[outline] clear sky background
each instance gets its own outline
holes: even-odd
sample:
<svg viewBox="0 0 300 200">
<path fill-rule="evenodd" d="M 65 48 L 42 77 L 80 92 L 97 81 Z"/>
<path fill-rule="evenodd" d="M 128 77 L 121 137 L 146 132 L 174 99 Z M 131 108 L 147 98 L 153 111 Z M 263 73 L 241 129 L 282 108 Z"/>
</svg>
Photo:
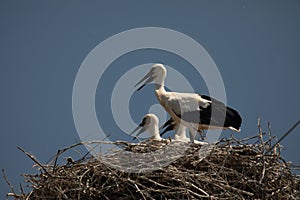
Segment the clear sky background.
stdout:
<svg viewBox="0 0 300 200">
<path fill-rule="evenodd" d="M 170 28 L 186 34 L 201 44 L 215 61 L 223 78 L 226 90 L 228 104 L 238 110 L 243 117 L 242 132 L 235 135 L 240 138 L 257 134 L 257 116 L 261 116 L 263 129 L 267 130 L 267 122 L 271 122 L 272 133 L 279 137 L 300 118 L 300 78 L 300 0 L 248 1 L 244 0 L 228 1 L 191 1 L 187 3 L 183 1 L 153 1 L 149 2 L 135 1 L 32 1 L 17 1 L 1 0 L 0 5 L 0 89 L 1 93 L 0 104 L 0 135 L 0 168 L 5 169 L 8 177 L 15 186 L 22 182 L 21 173 L 37 173 L 32 167 L 33 162 L 15 147 L 20 146 L 32 153 L 43 163 L 48 161 L 59 149 L 79 141 L 72 115 L 72 90 L 76 74 L 83 60 L 94 47 L 110 36 L 129 29 L 149 26 Z M 149 62 L 162 62 L 177 69 L 189 79 L 196 92 L 207 93 L 206 87 L 187 62 L 168 52 L 149 50 L 142 50 L 125 55 L 116 60 L 105 73 L 97 91 L 96 97 L 98 117 L 105 130 L 114 133 L 120 131 L 114 122 L 109 108 L 110 104 L 109 100 L 113 86 L 120 76 L 132 67 Z M 132 117 L 137 123 L 153 103 L 157 103 L 152 91 L 153 87 L 149 86 L 143 90 L 144 99 L 137 93 L 135 98 L 141 100 L 131 104 Z M 300 152 L 299 148 L 300 128 L 298 127 L 291 135 L 282 142 L 284 146 L 283 157 L 300 165 Z M 9 188 L 0 177 L 0 198 L 3 199 Z"/>
</svg>

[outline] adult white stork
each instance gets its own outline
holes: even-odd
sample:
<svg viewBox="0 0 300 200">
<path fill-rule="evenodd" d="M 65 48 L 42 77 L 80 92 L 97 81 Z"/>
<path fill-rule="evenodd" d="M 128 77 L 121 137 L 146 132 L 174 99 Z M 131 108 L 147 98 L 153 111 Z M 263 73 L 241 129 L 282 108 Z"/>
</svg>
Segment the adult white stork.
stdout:
<svg viewBox="0 0 300 200">
<path fill-rule="evenodd" d="M 155 92 L 156 96 L 160 103 L 164 108 L 170 115 L 176 124 L 181 124 L 185 126 L 189 129 L 190 137 L 190 141 L 194 143 L 194 138 L 197 131 L 200 131 L 208 129 L 216 129 L 220 128 L 233 130 L 239 132 L 242 120 L 238 112 L 231 108 L 227 107 L 221 102 L 215 99 L 208 96 L 198 94 L 190 93 L 167 92 L 164 87 L 164 83 L 167 72 L 165 67 L 161 64 L 154 64 L 149 71 L 135 86 L 140 84 L 145 81 L 137 90 L 138 91 L 143 88 L 147 84 L 153 82 L 155 83 Z"/>
<path fill-rule="evenodd" d="M 143 118 L 140 124 L 132 131 L 130 135 L 131 135 L 138 130 L 140 130 L 139 131 L 134 138 L 135 139 L 142 133 L 146 131 L 152 136 L 153 140 L 161 141 L 163 139 L 160 137 L 159 130 L 159 126 L 158 128 L 159 121 L 156 115 L 152 114 L 146 114 Z"/>
</svg>

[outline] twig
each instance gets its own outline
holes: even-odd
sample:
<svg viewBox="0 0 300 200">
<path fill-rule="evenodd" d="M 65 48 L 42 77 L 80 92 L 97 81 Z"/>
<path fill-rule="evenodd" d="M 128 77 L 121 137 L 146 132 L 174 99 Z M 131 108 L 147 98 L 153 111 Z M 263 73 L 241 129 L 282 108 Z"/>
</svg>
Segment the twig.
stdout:
<svg viewBox="0 0 300 200">
<path fill-rule="evenodd" d="M 142 195 L 143 199 L 146 200 L 146 198 L 142 192 L 134 181 L 130 179 L 127 180 L 132 183 L 136 188 L 138 192 Z"/>
<path fill-rule="evenodd" d="M 113 142 L 97 141 L 90 141 L 86 142 L 82 142 L 76 143 L 67 147 L 63 148 L 65 149 L 58 150 L 56 156 L 55 155 L 55 160 L 53 166 L 53 170 L 54 172 L 57 164 L 57 161 L 60 155 L 62 155 L 62 154 L 70 149 L 71 149 L 78 146 L 92 144 L 113 144 Z"/>
<path fill-rule="evenodd" d="M 187 189 L 187 191 L 195 196 L 197 196 L 199 198 L 211 198 L 209 196 L 201 195 L 197 193 L 192 191 L 193 190 Z"/>
<path fill-rule="evenodd" d="M 172 188 L 169 186 L 167 186 L 159 183 L 147 177 L 144 176 L 140 177 L 158 186 L 166 188 Z"/>
<path fill-rule="evenodd" d="M 17 146 L 17 148 L 25 154 L 39 166 L 40 166 L 49 177 L 53 177 L 52 176 L 45 168 L 42 164 L 38 161 L 37 160 L 34 156 L 30 154 L 21 148 L 22 147 Z"/>
<path fill-rule="evenodd" d="M 273 148 L 278 144 L 287 136 L 300 124 L 300 120 L 299 120 L 284 134 L 269 150 L 264 154 L 270 153 L 268 152 L 272 151 Z"/>
<path fill-rule="evenodd" d="M 189 183 L 189 185 L 190 185 L 194 188 L 201 192 L 206 196 L 203 197 L 210 197 L 210 195 L 202 189 L 194 185 L 193 183 Z M 202 194 L 202 196 L 203 196 L 203 195 Z"/>
<path fill-rule="evenodd" d="M 10 182 L 7 177 L 4 169 L 2 169 L 2 174 L 4 179 L 10 188 L 12 193 L 15 194 L 14 188 L 12 184 Z"/>
<path fill-rule="evenodd" d="M 32 190 L 28 195 L 26 198 L 26 200 L 29 200 L 31 195 L 32 195 L 34 190 Z"/>
<path fill-rule="evenodd" d="M 258 117 L 258 124 L 257 124 L 259 132 L 259 136 L 260 142 L 262 146 L 261 153 L 262 151 L 262 154 L 265 149 L 263 137 L 263 133 L 261 128 L 260 117 Z"/>
<path fill-rule="evenodd" d="M 26 195 L 23 189 L 22 184 L 20 184 L 21 195 L 22 194 L 23 196 L 27 196 Z"/>
<path fill-rule="evenodd" d="M 268 139 L 269 143 L 270 148 L 272 145 L 272 141 L 273 139 L 271 131 L 271 124 L 272 123 L 268 122 L 268 129 L 269 141 Z"/>
<path fill-rule="evenodd" d="M 260 183 L 261 185 L 264 178 L 265 174 L 265 169 L 266 171 L 265 166 L 265 160 L 263 156 L 263 166 L 262 173 L 261 177 L 259 181 L 259 185 Z"/>
<path fill-rule="evenodd" d="M 220 183 L 218 184 L 222 184 L 220 185 L 227 189 L 242 193 L 243 193 L 250 196 L 254 196 L 254 194 L 250 192 L 245 191 L 231 186 Z"/>
</svg>

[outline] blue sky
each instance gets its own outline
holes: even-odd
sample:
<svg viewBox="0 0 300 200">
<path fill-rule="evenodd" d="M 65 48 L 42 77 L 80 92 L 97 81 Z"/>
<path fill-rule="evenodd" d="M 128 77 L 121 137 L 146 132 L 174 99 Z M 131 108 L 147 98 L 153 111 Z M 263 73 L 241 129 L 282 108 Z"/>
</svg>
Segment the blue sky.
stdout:
<svg viewBox="0 0 300 200">
<path fill-rule="evenodd" d="M 133 1 L 122 2 L 112 1 L 11 1 L 0 2 L 0 68 L 0 90 L 2 94 L 0 99 L 1 137 L 0 154 L 1 158 L 0 167 L 4 169 L 12 183 L 17 186 L 22 180 L 21 173 L 36 173 L 32 167 L 33 162 L 19 151 L 15 146 L 20 146 L 32 153 L 42 162 L 46 162 L 59 149 L 79 141 L 72 115 L 72 91 L 76 74 L 81 64 L 90 51 L 101 42 L 111 36 L 129 29 L 148 26 L 169 28 L 182 32 L 200 43 L 210 55 L 218 67 L 224 81 L 227 97 L 227 103 L 239 111 L 243 118 L 242 132 L 235 135 L 239 137 L 246 137 L 257 133 L 257 116 L 261 117 L 263 130 L 267 129 L 267 122 L 271 123 L 272 133 L 279 137 L 300 118 L 300 96 L 299 87 L 300 61 L 299 57 L 300 47 L 300 2 L 296 0 L 286 1 L 191 1 L 187 3 L 180 1 L 149 2 Z M 124 72 L 137 65 L 154 62 L 162 62 L 175 68 L 187 77 L 196 92 L 208 93 L 203 81 L 186 61 L 170 53 L 156 50 L 141 50 L 124 55 L 115 61 L 104 74 L 96 93 L 96 105 L 99 122 L 110 132 L 119 132 L 108 106 L 113 85 Z M 135 102 L 131 103 L 130 110 L 133 118 L 137 123 L 153 103 L 157 103 L 151 86 L 147 86 L 141 94 L 134 94 Z M 283 156 L 296 164 L 300 164 L 298 141 L 300 141 L 299 127 L 283 141 L 284 148 Z M 0 178 L 0 197 L 10 190 Z M 142 96 L 147 97 L 144 101 Z"/>
</svg>

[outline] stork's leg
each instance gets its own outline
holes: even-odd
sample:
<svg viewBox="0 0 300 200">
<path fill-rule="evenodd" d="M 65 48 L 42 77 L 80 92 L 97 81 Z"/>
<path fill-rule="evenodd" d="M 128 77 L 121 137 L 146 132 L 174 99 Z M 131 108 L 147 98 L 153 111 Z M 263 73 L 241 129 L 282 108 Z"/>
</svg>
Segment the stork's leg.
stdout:
<svg viewBox="0 0 300 200">
<path fill-rule="evenodd" d="M 206 140 L 206 135 L 204 131 L 205 130 L 199 129 L 196 131 L 199 133 L 201 140 Z"/>
<path fill-rule="evenodd" d="M 193 129 L 189 128 L 189 132 L 190 140 L 191 143 L 194 143 L 194 140 L 196 135 L 196 131 Z"/>
</svg>

